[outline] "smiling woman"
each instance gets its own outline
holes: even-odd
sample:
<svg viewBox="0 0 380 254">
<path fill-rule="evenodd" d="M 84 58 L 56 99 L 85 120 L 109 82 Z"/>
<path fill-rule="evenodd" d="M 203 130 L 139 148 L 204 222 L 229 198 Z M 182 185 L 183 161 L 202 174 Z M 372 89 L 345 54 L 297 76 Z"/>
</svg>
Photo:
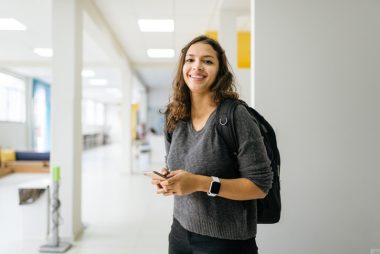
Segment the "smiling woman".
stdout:
<svg viewBox="0 0 380 254">
<path fill-rule="evenodd" d="M 271 187 L 272 175 L 269 167 L 270 163 L 265 148 L 256 120 L 252 118 L 245 107 L 237 107 L 234 113 L 234 119 L 239 147 L 239 153 L 232 155 L 221 137 L 216 130 L 216 126 L 219 122 L 216 111 L 223 100 L 238 98 L 232 73 L 224 51 L 218 42 L 206 36 L 199 36 L 187 44 L 182 50 L 176 75 L 173 82 L 172 96 L 169 102 L 165 113 L 166 121 L 165 129 L 166 139 L 166 167 L 160 171 L 168 178 L 160 180 L 155 179 L 151 181 L 157 188 L 157 193 L 166 196 L 174 195 L 174 217 L 169 239 L 169 254 L 206 253 L 231 254 L 258 253 L 255 239 L 257 218 L 256 213 L 257 199 L 263 198 Z"/>
</svg>

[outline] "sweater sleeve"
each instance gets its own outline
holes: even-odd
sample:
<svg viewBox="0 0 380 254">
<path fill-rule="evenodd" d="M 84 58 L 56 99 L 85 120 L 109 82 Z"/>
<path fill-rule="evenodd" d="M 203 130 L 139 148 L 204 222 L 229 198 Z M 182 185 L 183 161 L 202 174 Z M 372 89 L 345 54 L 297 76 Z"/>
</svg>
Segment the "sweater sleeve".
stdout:
<svg viewBox="0 0 380 254">
<path fill-rule="evenodd" d="M 265 144 L 256 119 L 250 115 L 246 108 L 242 105 L 238 105 L 234 114 L 234 121 L 239 147 L 237 157 L 239 165 L 239 171 L 241 176 L 250 180 L 258 186 L 263 192 L 267 193 L 271 187 L 273 178 L 273 174 L 270 167 L 270 161 L 267 154 Z"/>
</svg>

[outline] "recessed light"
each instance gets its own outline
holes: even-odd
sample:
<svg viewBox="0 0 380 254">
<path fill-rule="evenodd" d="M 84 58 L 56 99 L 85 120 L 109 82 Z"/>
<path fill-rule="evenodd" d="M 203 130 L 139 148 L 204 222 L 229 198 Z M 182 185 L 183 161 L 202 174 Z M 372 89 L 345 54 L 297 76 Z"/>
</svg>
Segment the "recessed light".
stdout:
<svg viewBox="0 0 380 254">
<path fill-rule="evenodd" d="M 151 58 L 173 58 L 175 54 L 173 49 L 148 49 L 147 51 L 147 55 Z"/>
<path fill-rule="evenodd" d="M 82 77 L 84 77 L 88 78 L 93 77 L 95 76 L 95 72 L 93 70 L 85 69 L 81 72 Z"/>
<path fill-rule="evenodd" d="M 89 82 L 89 84 L 96 86 L 104 86 L 108 84 L 108 81 L 105 79 L 91 79 L 87 82 Z"/>
<path fill-rule="evenodd" d="M 34 48 L 33 52 L 39 55 L 39 56 L 46 57 L 52 57 L 53 55 L 53 50 L 50 48 Z"/>
<path fill-rule="evenodd" d="M 142 32 L 173 32 L 174 30 L 174 20 L 170 19 L 139 19 L 138 22 L 139 27 Z"/>
<path fill-rule="evenodd" d="M 17 20 L 13 18 L 0 18 L 0 30 L 9 30 L 13 31 L 18 30 L 26 30 L 27 28 L 26 26 Z"/>
</svg>

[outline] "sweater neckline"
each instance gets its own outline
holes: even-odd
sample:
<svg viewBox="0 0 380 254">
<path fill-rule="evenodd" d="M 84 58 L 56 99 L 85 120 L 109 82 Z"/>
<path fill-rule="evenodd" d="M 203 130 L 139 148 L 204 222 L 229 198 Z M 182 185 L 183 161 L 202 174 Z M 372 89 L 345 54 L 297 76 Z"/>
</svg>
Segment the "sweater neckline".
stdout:
<svg viewBox="0 0 380 254">
<path fill-rule="evenodd" d="M 193 126 L 191 118 L 188 122 L 189 128 L 190 129 L 192 133 L 198 134 L 204 132 L 204 131 L 209 124 L 210 124 L 211 120 L 215 114 L 216 112 L 216 108 L 209 116 L 207 120 L 206 121 L 205 125 L 199 130 L 195 130 Z"/>
</svg>

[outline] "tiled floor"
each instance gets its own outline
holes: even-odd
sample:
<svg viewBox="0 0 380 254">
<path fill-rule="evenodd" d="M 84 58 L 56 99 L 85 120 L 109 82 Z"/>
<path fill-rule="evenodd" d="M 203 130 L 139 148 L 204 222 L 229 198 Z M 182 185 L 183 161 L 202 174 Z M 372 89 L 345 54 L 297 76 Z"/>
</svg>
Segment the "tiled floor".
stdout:
<svg viewBox="0 0 380 254">
<path fill-rule="evenodd" d="M 84 233 L 80 240 L 73 242 L 73 247 L 66 253 L 75 254 L 125 254 L 129 253 L 140 254 L 162 254 L 167 253 L 167 238 L 170 228 L 172 217 L 172 198 L 158 196 L 147 178 L 140 174 L 134 174 L 122 173 L 122 152 L 119 146 L 115 145 L 88 150 L 83 153 L 82 206 L 82 220 L 86 228 Z M 44 174 L 13 174 L 0 179 L 0 254 L 31 254 L 38 253 L 39 246 L 45 244 L 45 240 L 25 240 L 23 234 L 22 209 L 18 204 L 17 185 L 28 181 L 46 177 Z M 151 165 L 155 168 L 162 165 Z"/>
</svg>

